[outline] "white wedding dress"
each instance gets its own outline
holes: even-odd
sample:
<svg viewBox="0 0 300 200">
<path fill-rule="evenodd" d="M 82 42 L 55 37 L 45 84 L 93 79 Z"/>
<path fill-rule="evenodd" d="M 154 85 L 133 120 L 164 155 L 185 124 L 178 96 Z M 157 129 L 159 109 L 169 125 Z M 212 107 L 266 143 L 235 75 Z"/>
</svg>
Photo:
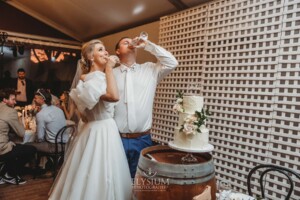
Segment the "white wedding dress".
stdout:
<svg viewBox="0 0 300 200">
<path fill-rule="evenodd" d="M 101 101 L 100 96 L 106 93 L 106 83 L 105 74 L 99 71 L 87 74 L 85 80 L 79 82 L 76 88 L 71 91 L 70 95 L 76 104 L 80 112 L 84 113 L 88 120 L 81 129 L 71 148 L 70 152 L 62 167 L 59 174 L 56 179 L 49 199 L 54 200 L 127 200 L 131 199 L 132 191 L 132 184 L 130 174 L 126 157 L 116 124 L 112 118 L 113 112 L 112 103 Z"/>
</svg>

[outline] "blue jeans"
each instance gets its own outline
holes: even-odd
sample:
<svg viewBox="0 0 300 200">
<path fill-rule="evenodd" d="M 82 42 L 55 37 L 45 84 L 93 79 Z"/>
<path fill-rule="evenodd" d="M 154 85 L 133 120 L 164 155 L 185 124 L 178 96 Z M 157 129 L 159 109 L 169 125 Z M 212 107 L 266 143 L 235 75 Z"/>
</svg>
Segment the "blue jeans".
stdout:
<svg viewBox="0 0 300 200">
<path fill-rule="evenodd" d="M 140 153 L 143 149 L 152 145 L 151 135 L 149 134 L 136 138 L 129 139 L 127 138 L 122 138 L 121 137 L 124 148 L 127 159 L 128 162 L 131 175 L 131 178 L 134 178 L 136 171 L 139 159 Z"/>
</svg>

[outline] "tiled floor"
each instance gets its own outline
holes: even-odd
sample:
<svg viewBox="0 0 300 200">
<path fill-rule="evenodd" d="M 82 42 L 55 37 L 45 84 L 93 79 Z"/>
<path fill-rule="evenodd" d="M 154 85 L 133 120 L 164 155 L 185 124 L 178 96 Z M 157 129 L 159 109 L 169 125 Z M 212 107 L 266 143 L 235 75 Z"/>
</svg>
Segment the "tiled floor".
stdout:
<svg viewBox="0 0 300 200">
<path fill-rule="evenodd" d="M 53 179 L 50 177 L 40 177 L 32 180 L 32 176 L 28 175 L 23 178 L 28 181 L 26 182 L 28 183 L 21 185 L 16 185 L 6 184 L 0 185 L 0 200 L 47 200 L 48 198 L 48 193 L 50 189 L 53 182 Z"/>
</svg>

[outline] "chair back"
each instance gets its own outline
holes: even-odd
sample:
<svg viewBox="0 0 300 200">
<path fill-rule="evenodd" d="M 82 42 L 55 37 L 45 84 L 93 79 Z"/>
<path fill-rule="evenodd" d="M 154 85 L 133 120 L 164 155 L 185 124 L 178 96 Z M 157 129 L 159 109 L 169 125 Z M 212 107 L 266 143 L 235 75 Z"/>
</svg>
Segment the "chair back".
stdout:
<svg viewBox="0 0 300 200">
<path fill-rule="evenodd" d="M 63 127 L 62 127 L 57 134 L 55 138 L 55 153 L 58 154 L 64 155 L 65 149 L 65 145 L 68 141 L 72 139 L 74 134 L 76 130 L 76 126 L 74 125 L 67 125 Z"/>
<path fill-rule="evenodd" d="M 264 198 L 265 198 L 265 191 L 264 193 L 265 187 L 263 181 L 267 174 L 271 172 L 279 172 L 279 173 L 284 175 L 289 181 L 290 186 L 287 194 L 285 200 L 288 200 L 290 197 L 294 189 L 294 183 L 292 177 L 291 179 L 292 175 L 296 176 L 300 181 L 300 174 L 290 169 L 280 166 L 268 164 L 261 164 L 251 169 L 248 175 L 247 180 L 248 193 L 251 197 L 253 195 L 251 189 L 251 178 L 253 173 L 262 168 L 259 180 L 260 185 L 261 197 Z"/>
</svg>

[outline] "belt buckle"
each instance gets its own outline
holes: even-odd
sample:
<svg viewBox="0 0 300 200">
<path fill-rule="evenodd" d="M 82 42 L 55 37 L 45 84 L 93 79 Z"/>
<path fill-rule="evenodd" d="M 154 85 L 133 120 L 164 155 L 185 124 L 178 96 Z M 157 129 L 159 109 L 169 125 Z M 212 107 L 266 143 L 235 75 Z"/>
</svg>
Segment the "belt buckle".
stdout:
<svg viewBox="0 0 300 200">
<path fill-rule="evenodd" d="M 130 137 L 129 136 L 128 133 L 121 133 L 121 137 L 126 138 Z"/>
</svg>

